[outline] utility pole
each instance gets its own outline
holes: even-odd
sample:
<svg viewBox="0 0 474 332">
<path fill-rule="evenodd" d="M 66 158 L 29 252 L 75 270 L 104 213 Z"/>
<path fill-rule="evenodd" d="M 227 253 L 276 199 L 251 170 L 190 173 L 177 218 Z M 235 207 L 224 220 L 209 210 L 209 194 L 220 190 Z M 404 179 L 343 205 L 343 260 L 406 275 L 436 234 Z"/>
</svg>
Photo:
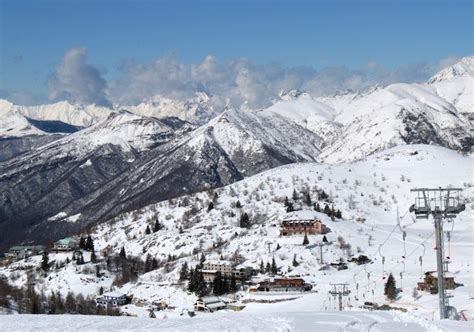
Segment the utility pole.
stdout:
<svg viewBox="0 0 474 332">
<path fill-rule="evenodd" d="M 434 220 L 436 244 L 438 288 L 440 319 L 448 318 L 447 308 L 448 302 L 445 291 L 444 260 L 443 219 L 450 218 L 454 218 L 456 215 L 465 210 L 465 204 L 460 204 L 460 198 L 461 188 L 440 188 L 436 189 L 420 188 L 410 190 L 418 195 L 414 203 L 410 208 L 410 212 L 414 212 L 417 219 L 427 219 L 431 214 Z"/>
<path fill-rule="evenodd" d="M 320 248 L 320 264 L 322 265 L 324 263 L 323 258 L 323 250 L 324 242 L 323 244 L 322 242 L 318 244 Z"/>
<path fill-rule="evenodd" d="M 334 298 L 338 297 L 339 303 L 339 311 L 342 311 L 342 298 L 343 296 L 347 296 L 350 294 L 350 290 L 348 290 L 347 286 L 349 285 L 346 283 L 342 284 L 330 284 L 333 288 L 333 290 L 329 291 L 329 294 L 333 295 Z"/>
</svg>

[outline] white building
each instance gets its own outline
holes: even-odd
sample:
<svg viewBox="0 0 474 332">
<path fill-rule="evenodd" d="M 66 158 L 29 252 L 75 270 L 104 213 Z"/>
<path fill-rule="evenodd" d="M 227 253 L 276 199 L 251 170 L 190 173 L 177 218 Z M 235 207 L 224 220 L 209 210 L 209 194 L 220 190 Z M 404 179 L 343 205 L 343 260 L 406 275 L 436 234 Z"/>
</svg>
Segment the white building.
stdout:
<svg viewBox="0 0 474 332">
<path fill-rule="evenodd" d="M 106 308 L 112 306 L 118 306 L 126 304 L 128 300 L 128 298 L 126 294 L 118 292 L 107 292 L 96 298 L 96 306 Z"/>
<path fill-rule="evenodd" d="M 70 251 L 75 250 L 79 248 L 79 240 L 75 237 L 68 237 L 63 239 L 62 239 L 54 243 L 54 245 L 53 249 L 59 251 Z"/>
<path fill-rule="evenodd" d="M 217 297 L 209 296 L 208 297 L 204 297 L 198 298 L 195 304 L 194 305 L 195 310 L 198 311 L 204 311 L 213 312 L 219 310 L 225 309 L 226 308 L 226 304 L 221 300 Z"/>
</svg>

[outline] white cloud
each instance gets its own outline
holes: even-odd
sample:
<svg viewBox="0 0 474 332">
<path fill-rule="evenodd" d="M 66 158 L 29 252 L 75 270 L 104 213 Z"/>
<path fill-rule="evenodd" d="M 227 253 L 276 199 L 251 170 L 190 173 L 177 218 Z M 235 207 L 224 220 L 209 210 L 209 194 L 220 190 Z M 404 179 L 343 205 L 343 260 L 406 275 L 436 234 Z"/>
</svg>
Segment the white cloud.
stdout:
<svg viewBox="0 0 474 332">
<path fill-rule="evenodd" d="M 56 68 L 48 83 L 49 87 L 49 98 L 52 100 L 59 100 L 66 99 L 75 102 L 87 104 L 94 103 L 100 105 L 107 105 L 109 102 L 106 96 L 107 83 L 103 78 L 99 70 L 93 66 L 86 63 L 86 57 L 87 53 L 85 48 L 78 47 L 68 50 L 63 57 L 60 63 Z"/>
<path fill-rule="evenodd" d="M 422 82 L 444 67 L 458 61 L 458 57 L 451 56 L 434 63 L 422 63 L 406 65 L 390 70 L 372 60 L 360 69 L 351 69 L 344 66 L 336 66 L 326 67 L 319 70 L 309 66 L 287 67 L 277 64 L 256 64 L 244 57 L 221 63 L 214 55 L 207 55 L 199 64 L 182 64 L 175 56 L 165 56 L 146 63 L 128 61 L 119 68 L 118 78 L 107 83 L 97 68 L 86 63 L 86 48 L 72 48 L 66 52 L 49 81 L 50 100 L 66 99 L 74 102 L 104 104 L 111 102 L 122 105 L 136 104 L 157 94 L 182 101 L 195 97 L 197 91 L 203 91 L 211 96 L 211 102 L 218 108 L 222 108 L 228 104 L 238 107 L 244 104 L 252 108 L 261 108 L 270 105 L 281 90 L 297 89 L 306 91 L 315 96 L 325 95 L 348 89 L 356 91 L 376 84 L 385 85 L 398 82 Z"/>
<path fill-rule="evenodd" d="M 342 66 L 336 67 L 328 67 L 318 70 L 308 66 L 292 67 L 286 67 L 276 64 L 269 64 L 261 65 L 244 58 L 221 63 L 215 56 L 209 55 L 200 63 L 188 65 L 181 63 L 174 57 L 170 56 L 157 59 L 149 63 L 140 63 L 130 62 L 122 67 L 122 76 L 111 84 L 110 94 L 112 101 L 124 104 L 131 104 L 139 102 L 154 95 L 161 95 L 182 100 L 193 97 L 197 91 L 204 91 L 211 95 L 213 101 L 217 107 L 223 107 L 229 101 L 234 106 L 239 106 L 246 102 L 249 107 L 256 108 L 268 106 L 281 90 L 300 89 L 308 92 L 315 96 L 334 93 L 340 90 L 358 90 L 377 84 L 385 85 L 397 82 L 421 82 L 426 80 L 444 65 L 451 64 L 457 59 L 453 57 L 441 60 L 436 64 L 423 63 L 401 66 L 394 70 L 388 70 L 375 61 L 371 61 L 363 68 L 356 70 Z"/>
</svg>

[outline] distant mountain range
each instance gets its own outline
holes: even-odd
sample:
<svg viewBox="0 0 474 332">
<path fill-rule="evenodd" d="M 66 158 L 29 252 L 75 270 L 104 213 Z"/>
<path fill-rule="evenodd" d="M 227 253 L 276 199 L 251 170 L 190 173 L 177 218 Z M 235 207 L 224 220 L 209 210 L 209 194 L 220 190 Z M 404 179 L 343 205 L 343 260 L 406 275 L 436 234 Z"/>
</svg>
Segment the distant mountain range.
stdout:
<svg viewBox="0 0 474 332">
<path fill-rule="evenodd" d="M 472 144 L 474 57 L 469 57 L 441 71 L 424 84 L 395 84 L 358 93 L 350 92 L 316 98 L 300 91 L 282 92 L 271 107 L 259 110 L 215 109 L 208 104 L 209 98 L 203 93 L 191 100 L 182 102 L 157 96 L 138 105 L 109 109 L 92 105 L 73 105 L 67 102 L 30 107 L 14 105 L 4 100 L 0 101 L 0 247 L 24 241 L 46 241 L 79 231 L 92 224 L 106 220 L 125 211 L 131 211 L 162 200 L 229 184 L 272 168 L 286 164 L 304 162 L 338 163 L 363 159 L 375 153 L 398 145 L 413 144 L 437 145 L 460 151 L 470 151 Z"/>
</svg>

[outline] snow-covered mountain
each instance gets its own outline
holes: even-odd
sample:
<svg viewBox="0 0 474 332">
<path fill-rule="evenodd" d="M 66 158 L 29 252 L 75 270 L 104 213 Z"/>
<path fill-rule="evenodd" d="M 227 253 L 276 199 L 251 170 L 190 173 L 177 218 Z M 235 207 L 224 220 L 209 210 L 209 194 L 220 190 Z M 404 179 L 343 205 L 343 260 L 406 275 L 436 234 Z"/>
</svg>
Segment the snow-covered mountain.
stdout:
<svg viewBox="0 0 474 332">
<path fill-rule="evenodd" d="M 408 144 L 431 144 L 443 146 L 457 150 L 469 150 L 473 142 L 470 130 L 470 124 L 459 114 L 454 106 L 438 95 L 429 86 L 418 84 L 394 84 L 384 88 L 380 88 L 352 98 L 335 117 L 334 121 L 342 125 L 341 134 L 331 142 L 327 142 L 326 146 L 320 157 L 324 162 L 337 162 L 361 159 L 375 152 L 399 145 Z"/>
<path fill-rule="evenodd" d="M 20 214 L 24 223 L 36 224 L 62 213 L 66 216 L 82 214 L 75 225 L 61 224 L 62 218 L 53 218 L 57 223 L 44 223 L 39 226 L 55 229 L 48 232 L 20 233 L 24 236 L 37 239 L 41 234 L 49 236 L 55 232 L 60 234 L 78 230 L 86 224 L 171 197 L 208 188 L 220 187 L 265 170 L 288 163 L 316 160 L 322 140 L 319 136 L 277 115 L 269 117 L 236 110 L 227 110 L 207 124 L 194 130 L 192 126 L 178 119 L 158 119 L 139 116 L 127 112 L 113 113 L 104 121 L 41 147 L 30 153 L 0 164 L 0 182 L 1 194 L 0 215 L 6 221 L 2 227 L 14 222 Z M 46 201 L 58 201 L 56 205 L 47 205 Z"/>
<path fill-rule="evenodd" d="M 472 127 L 474 124 L 474 61 L 474 56 L 463 58 L 461 61 L 444 69 L 435 75 L 428 81 L 428 85 L 434 89 L 438 95 L 455 106 L 458 112 L 466 116 L 471 122 Z"/>
<path fill-rule="evenodd" d="M 151 116 L 160 118 L 167 117 L 177 117 L 188 122 L 201 125 L 207 122 L 220 113 L 209 104 L 210 98 L 205 92 L 199 92 L 195 97 L 184 102 L 158 95 L 146 99 L 137 105 L 120 106 L 134 113 L 146 116 Z"/>
<path fill-rule="evenodd" d="M 281 95 L 279 100 L 271 107 L 259 112 L 279 114 L 303 126 L 324 138 L 323 150 L 318 160 L 325 162 L 335 163 L 362 159 L 376 152 L 395 146 L 407 144 L 431 144 L 443 146 L 456 150 L 469 151 L 473 143 L 472 129 L 474 97 L 473 93 L 474 73 L 474 57 L 466 57 L 456 64 L 441 71 L 425 84 L 393 84 L 386 87 L 376 86 L 361 93 L 347 92 L 325 97 L 313 98 L 306 93 L 294 91 Z"/>
<path fill-rule="evenodd" d="M 340 134 L 341 127 L 334 119 L 336 111 L 332 106 L 313 98 L 309 94 L 293 90 L 293 91 L 284 92 L 280 93 L 279 98 L 272 106 L 264 110 L 259 111 L 259 114 L 266 114 L 269 116 L 272 114 L 277 114 L 293 121 L 305 128 L 319 135 L 326 141 L 330 141 Z"/>
<path fill-rule="evenodd" d="M 105 107 L 101 107 L 94 105 L 89 105 L 85 106 L 79 105 L 73 105 L 66 101 L 59 102 L 52 104 L 29 106 L 15 105 L 5 100 L 0 99 L 0 118 L 17 113 L 36 120 L 55 120 L 77 126 L 89 126 L 94 123 L 105 118 L 110 114 L 111 110 Z"/>
<path fill-rule="evenodd" d="M 18 137 L 34 135 L 46 135 L 47 133 L 35 126 L 24 116 L 20 114 L 12 114 L 5 117 L 0 117 L 0 138 L 11 137 Z"/>
</svg>

